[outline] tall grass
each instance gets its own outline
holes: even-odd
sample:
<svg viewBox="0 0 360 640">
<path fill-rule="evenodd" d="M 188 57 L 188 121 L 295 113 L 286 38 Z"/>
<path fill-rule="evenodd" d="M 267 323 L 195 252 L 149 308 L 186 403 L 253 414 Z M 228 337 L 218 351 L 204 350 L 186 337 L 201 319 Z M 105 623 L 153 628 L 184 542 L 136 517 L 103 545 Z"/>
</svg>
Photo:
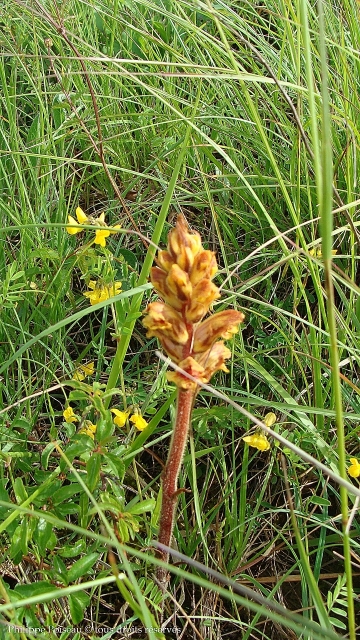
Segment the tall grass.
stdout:
<svg viewBox="0 0 360 640">
<path fill-rule="evenodd" d="M 81 626 L 80 639 L 89 620 L 93 638 L 101 625 L 108 626 L 108 637 L 121 637 L 121 629 L 143 625 L 149 638 L 160 638 L 161 608 L 169 629 L 165 637 L 320 638 L 356 637 L 358 606 L 359 519 L 357 497 L 345 482 L 350 457 L 359 455 L 359 290 L 357 282 L 359 226 L 359 5 L 353 0 L 338 2 L 213 2 L 70 0 L 62 5 L 49 0 L 5 0 L 1 19 L 0 208 L 2 223 L 0 261 L 1 438 L 0 523 L 3 551 L 0 609 L 7 638 L 36 637 L 31 631 L 18 632 L 7 625 L 48 626 L 47 637 L 56 638 L 50 626 Z M 165 365 L 155 356 L 156 341 L 147 339 L 137 318 L 152 294 L 147 278 L 155 249 L 133 230 L 160 246 L 180 210 L 218 256 L 222 297 L 217 308 L 236 306 L 246 314 L 244 330 L 234 339 L 231 372 L 215 380 L 216 389 L 261 420 L 269 410 L 277 415 L 275 431 L 289 441 L 289 447 L 272 437 L 270 452 L 259 453 L 241 440 L 254 423 L 207 388 L 198 396 L 188 452 L 184 460 L 172 572 L 172 590 L 164 599 L 152 577 L 156 560 L 150 546 L 158 527 L 160 477 L 173 417 L 173 388 L 165 381 Z M 150 424 L 142 434 L 117 430 L 106 451 L 117 455 L 111 470 L 99 450 L 92 469 L 85 454 L 74 453 L 72 435 L 61 416 L 71 392 L 81 393 L 71 377 L 80 362 L 95 361 L 95 382 L 104 385 L 106 407 L 126 402 L 139 408 Z M 124 293 L 93 308 L 84 300 L 84 268 L 100 269 L 88 255 L 80 259 L 78 239 L 65 233 L 67 218 L 79 205 L 89 214 L 105 210 L 110 224 L 120 223 L 124 231 L 109 240 Z M 113 500 L 132 533 L 115 536 L 109 500 Z M 330 469 L 338 481 L 301 457 L 304 451 Z M 72 580 L 61 582 L 61 572 L 68 570 Z"/>
</svg>

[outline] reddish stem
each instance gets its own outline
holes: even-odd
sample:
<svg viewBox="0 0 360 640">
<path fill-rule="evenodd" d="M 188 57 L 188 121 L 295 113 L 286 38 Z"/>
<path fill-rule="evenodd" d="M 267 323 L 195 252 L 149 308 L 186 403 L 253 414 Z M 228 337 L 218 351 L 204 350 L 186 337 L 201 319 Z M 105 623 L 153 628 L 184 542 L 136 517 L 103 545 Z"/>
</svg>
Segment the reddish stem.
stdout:
<svg viewBox="0 0 360 640">
<path fill-rule="evenodd" d="M 178 478 L 183 458 L 188 436 L 195 389 L 184 389 L 178 388 L 176 418 L 167 461 L 163 475 L 162 482 L 162 501 L 158 542 L 170 548 L 172 537 L 178 493 Z M 157 578 L 161 584 L 166 585 L 168 581 L 168 576 L 167 571 L 159 567 L 157 571 Z M 169 554 L 158 550 L 157 557 L 168 563 Z"/>
</svg>

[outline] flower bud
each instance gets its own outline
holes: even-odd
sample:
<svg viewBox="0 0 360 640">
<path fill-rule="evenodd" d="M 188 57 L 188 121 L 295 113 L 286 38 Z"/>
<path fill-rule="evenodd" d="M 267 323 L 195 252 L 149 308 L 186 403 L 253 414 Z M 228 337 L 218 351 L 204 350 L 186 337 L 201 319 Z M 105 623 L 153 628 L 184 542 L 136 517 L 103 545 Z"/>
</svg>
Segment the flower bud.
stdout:
<svg viewBox="0 0 360 640">
<path fill-rule="evenodd" d="M 268 427 L 270 427 L 274 425 L 277 421 L 277 417 L 276 416 L 273 412 L 268 412 L 263 419 L 264 424 Z"/>
<path fill-rule="evenodd" d="M 190 233 L 189 227 L 183 215 L 178 215 L 177 222 L 175 228 L 170 231 L 168 238 L 168 249 L 171 254 L 180 268 L 188 273 L 190 270 L 194 262 L 194 258 L 201 248 L 201 238 L 198 232 Z"/>
</svg>

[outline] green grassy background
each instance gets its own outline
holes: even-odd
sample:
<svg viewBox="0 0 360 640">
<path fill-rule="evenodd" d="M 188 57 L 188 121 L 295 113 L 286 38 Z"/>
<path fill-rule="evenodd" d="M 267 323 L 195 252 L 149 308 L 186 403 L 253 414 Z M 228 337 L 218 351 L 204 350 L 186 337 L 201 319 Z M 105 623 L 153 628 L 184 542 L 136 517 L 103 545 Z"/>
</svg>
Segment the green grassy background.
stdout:
<svg viewBox="0 0 360 640">
<path fill-rule="evenodd" d="M 234 339 L 230 374 L 212 380 L 215 387 L 259 418 L 272 410 L 277 416 L 277 432 L 343 477 L 351 456 L 358 456 L 360 311 L 358 282 L 359 130 L 359 5 L 353 0 L 322 3 L 324 22 L 312 2 L 275 2 L 75 1 L 3 1 L 0 38 L 0 212 L 2 223 L 0 261 L 0 353 L 1 530 L 3 555 L 11 560 L 13 578 L 4 567 L 0 610 L 8 638 L 31 637 L 8 629 L 6 624 L 84 626 L 79 637 L 96 637 L 96 624 L 159 627 L 161 596 L 153 580 L 153 552 L 147 548 L 156 536 L 161 465 L 165 458 L 173 411 L 173 388 L 165 380 L 165 368 L 155 355 L 156 341 L 147 339 L 137 315 L 153 294 L 145 285 L 153 254 L 135 234 L 110 236 L 116 274 L 126 292 L 114 306 L 121 335 L 118 349 L 113 339 L 113 316 L 108 305 L 92 311 L 84 297 L 83 269 L 100 267 L 92 253 L 80 263 L 77 250 L 83 239 L 66 234 L 64 226 L 78 205 L 95 216 L 105 209 L 109 224 L 121 224 L 124 230 L 137 230 L 162 247 L 177 212 L 183 212 L 209 248 L 217 252 L 223 296 L 215 307 L 236 306 L 247 315 L 241 334 Z M 205 390 L 198 399 L 180 484 L 190 491 L 181 494 L 175 538 L 179 552 L 283 607 L 276 611 L 248 599 L 190 564 L 176 565 L 171 597 L 165 599 L 165 620 L 175 611 L 184 638 L 336 638 L 348 632 L 354 640 L 359 584 L 359 523 L 355 510 L 349 531 L 341 531 L 341 512 L 347 514 L 347 492 L 291 450 L 273 440 L 270 453 L 246 448 L 241 438 L 253 423 L 229 405 Z M 121 389 L 111 402 L 137 405 L 152 427 L 142 435 L 117 432 L 107 448 L 119 460 L 115 469 L 98 453 L 94 469 L 74 464 L 73 435 L 61 422 L 70 387 L 62 385 L 84 359 L 96 362 L 96 382 Z M 132 514 L 121 538 L 131 546 L 126 555 L 115 537 L 106 499 L 121 513 Z M 117 552 L 116 561 L 126 578 L 116 581 L 107 552 L 109 538 Z M 295 524 L 291 522 L 287 484 L 292 496 Z M 55 590 L 61 586 L 65 603 L 60 605 Z M 94 630 L 85 635 L 85 622 L 90 620 Z M 146 631 L 148 638 L 162 637 L 158 631 Z M 327 272 L 335 294 L 325 287 Z M 40 607 L 24 605 L 34 596 Z M 349 495 L 349 506 L 357 508 L 354 495 Z M 122 637 L 116 629 L 106 637 Z M 331 247 L 337 251 L 330 266 Z M 50 443 L 57 439 L 61 452 Z"/>
</svg>

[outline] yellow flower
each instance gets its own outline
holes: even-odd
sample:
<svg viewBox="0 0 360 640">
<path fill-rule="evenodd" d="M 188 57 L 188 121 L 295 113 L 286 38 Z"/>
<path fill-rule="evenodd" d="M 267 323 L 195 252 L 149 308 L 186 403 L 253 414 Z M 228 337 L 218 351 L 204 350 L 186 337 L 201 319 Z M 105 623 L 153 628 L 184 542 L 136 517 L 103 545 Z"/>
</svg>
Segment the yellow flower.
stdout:
<svg viewBox="0 0 360 640">
<path fill-rule="evenodd" d="M 139 431 L 143 431 L 148 425 L 147 421 L 140 415 L 138 414 L 133 414 L 135 415 L 131 416 L 130 420 Z"/>
<path fill-rule="evenodd" d="M 107 246 L 106 245 L 106 238 L 110 235 L 110 231 L 105 229 L 103 230 L 96 230 L 95 235 L 94 244 L 97 244 L 103 247 Z"/>
<path fill-rule="evenodd" d="M 244 436 L 242 439 L 251 446 L 261 451 L 265 451 L 269 449 L 270 448 L 270 444 L 267 439 L 266 435 L 265 435 L 261 433 L 257 433 L 248 436 Z"/>
<path fill-rule="evenodd" d="M 101 284 L 91 279 L 88 286 L 90 290 L 82 294 L 89 299 L 92 306 L 98 303 L 106 300 L 120 293 L 122 284 L 119 280 L 111 284 L 105 285 Z"/>
<path fill-rule="evenodd" d="M 111 409 L 111 411 L 115 416 L 113 420 L 114 424 L 119 427 L 121 428 L 125 426 L 127 419 L 129 415 L 129 412 L 119 411 L 121 410 L 115 409 Z"/>
<path fill-rule="evenodd" d="M 106 246 L 106 238 L 115 233 L 121 228 L 120 225 L 116 225 L 110 229 L 105 229 L 100 227 L 106 227 L 105 216 L 104 212 L 96 219 L 87 216 L 79 206 L 76 210 L 76 214 L 77 222 L 72 216 L 68 215 L 68 222 L 72 225 L 65 228 L 67 232 L 72 235 L 79 233 L 83 230 L 81 226 L 85 224 L 92 225 L 99 228 L 96 229 L 94 243 L 104 247 Z"/>
<path fill-rule="evenodd" d="M 86 420 L 84 424 L 84 427 L 79 430 L 79 433 L 84 434 L 88 436 L 94 440 L 94 437 L 96 432 L 97 426 L 90 422 L 91 421 Z"/>
<path fill-rule="evenodd" d="M 110 229 L 97 229 L 95 232 L 95 236 L 94 243 L 104 247 L 106 246 L 106 238 L 115 233 L 121 228 L 120 225 L 116 225 Z M 94 224 L 98 226 L 107 226 L 105 220 L 105 213 L 102 213 L 99 218 L 94 221 Z"/>
<path fill-rule="evenodd" d="M 319 258 L 323 257 L 322 256 L 322 252 L 321 248 L 313 248 L 309 250 L 309 255 Z M 337 254 L 337 250 L 332 250 L 331 253 L 332 255 L 336 255 Z"/>
<path fill-rule="evenodd" d="M 75 422 L 79 420 L 79 419 L 75 414 L 72 407 L 70 406 L 68 406 L 63 412 L 63 416 L 66 422 L 70 424 Z"/>
<path fill-rule="evenodd" d="M 79 233 L 83 230 L 80 225 L 91 224 L 88 218 L 79 206 L 76 211 L 77 222 L 73 217 L 68 214 L 68 221 L 72 226 L 65 227 L 67 232 L 72 235 Z"/>
<path fill-rule="evenodd" d="M 266 414 L 263 420 L 264 424 L 268 427 L 270 427 L 274 425 L 276 423 L 277 419 L 276 415 L 272 412 L 270 412 Z"/>
<path fill-rule="evenodd" d="M 360 465 L 359 461 L 355 458 L 350 458 L 351 465 L 348 469 L 348 473 L 351 477 L 356 478 L 358 478 L 360 475 Z"/>
<path fill-rule="evenodd" d="M 85 379 L 85 377 L 90 376 L 94 374 L 94 362 L 92 361 L 88 363 L 83 365 L 79 365 L 74 372 L 72 379 L 76 380 L 77 381 L 81 381 Z"/>
</svg>

